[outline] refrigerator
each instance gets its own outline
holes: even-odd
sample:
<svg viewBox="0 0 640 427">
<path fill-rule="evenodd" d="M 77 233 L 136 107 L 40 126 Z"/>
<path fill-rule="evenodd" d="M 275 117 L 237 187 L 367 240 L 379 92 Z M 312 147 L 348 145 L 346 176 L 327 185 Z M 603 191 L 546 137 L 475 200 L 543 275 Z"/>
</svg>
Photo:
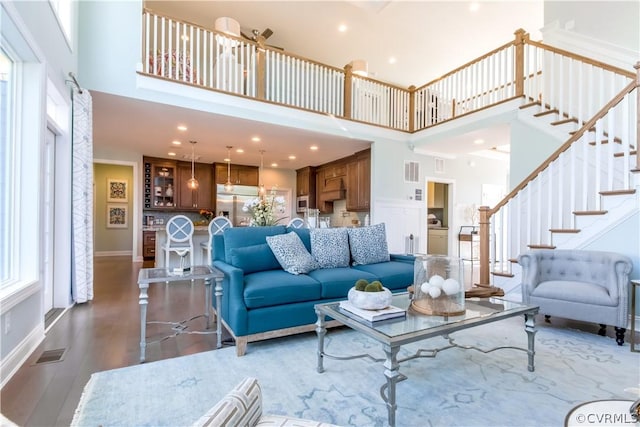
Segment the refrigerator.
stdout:
<svg viewBox="0 0 640 427">
<path fill-rule="evenodd" d="M 232 191 L 226 192 L 223 184 L 217 184 L 216 215 L 224 216 L 230 219 L 234 227 L 241 226 L 248 226 L 250 222 L 250 213 L 242 210 L 244 203 L 258 197 L 258 186 L 247 186 L 235 185 Z"/>
</svg>

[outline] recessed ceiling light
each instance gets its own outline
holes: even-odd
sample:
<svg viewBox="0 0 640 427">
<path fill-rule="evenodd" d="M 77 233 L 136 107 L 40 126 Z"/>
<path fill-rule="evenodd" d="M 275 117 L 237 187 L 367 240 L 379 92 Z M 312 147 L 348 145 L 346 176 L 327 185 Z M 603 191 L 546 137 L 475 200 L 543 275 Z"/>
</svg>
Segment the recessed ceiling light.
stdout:
<svg viewBox="0 0 640 427">
<path fill-rule="evenodd" d="M 176 156 L 176 153 L 174 152 L 168 152 L 168 155 L 171 156 Z"/>
<path fill-rule="evenodd" d="M 389 57 L 388 62 L 390 64 L 394 64 L 398 61 L 397 60 L 394 56 L 390 56 L 392 57 Z"/>
<path fill-rule="evenodd" d="M 271 163 L 271 167 L 278 167 L 278 164 L 274 162 L 275 163 Z"/>
<path fill-rule="evenodd" d="M 343 33 L 347 31 L 348 30 L 348 26 L 345 24 L 340 24 L 338 27 L 338 31 Z"/>
<path fill-rule="evenodd" d="M 181 141 L 175 140 L 171 142 L 173 143 L 171 144 L 178 146 L 182 145 L 181 144 Z"/>
<path fill-rule="evenodd" d="M 288 156 L 289 160 L 295 160 L 296 158 L 296 156 L 294 155 L 290 155 Z"/>
<path fill-rule="evenodd" d="M 235 151 L 238 153 L 244 153 L 244 149 L 240 148 L 239 148 Z"/>
<path fill-rule="evenodd" d="M 250 139 L 254 142 L 259 142 L 261 141 L 260 137 L 256 136 L 255 136 Z"/>
<path fill-rule="evenodd" d="M 178 125 L 177 129 L 181 131 L 186 131 L 187 129 L 188 128 L 184 125 Z"/>
<path fill-rule="evenodd" d="M 472 12 L 477 12 L 475 11 L 479 10 L 480 5 L 479 2 L 475 1 L 472 1 L 469 6 L 469 10 Z"/>
<path fill-rule="evenodd" d="M 311 147 L 310 145 L 310 150 L 314 151 L 318 150 L 318 146 L 314 145 L 312 145 Z"/>
<path fill-rule="evenodd" d="M 477 139 L 473 141 L 474 144 L 479 145 L 484 144 L 485 141 L 482 139 Z"/>
</svg>

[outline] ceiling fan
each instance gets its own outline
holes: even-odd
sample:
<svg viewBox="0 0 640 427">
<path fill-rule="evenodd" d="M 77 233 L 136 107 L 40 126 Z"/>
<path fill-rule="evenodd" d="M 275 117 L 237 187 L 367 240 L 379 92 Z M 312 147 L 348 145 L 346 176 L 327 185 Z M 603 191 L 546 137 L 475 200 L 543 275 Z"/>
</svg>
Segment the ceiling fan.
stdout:
<svg viewBox="0 0 640 427">
<path fill-rule="evenodd" d="M 261 32 L 257 29 L 251 29 L 251 36 L 247 35 L 245 32 L 241 31 L 242 37 L 246 39 L 257 43 L 264 44 L 264 45 L 275 49 L 284 50 L 284 48 L 278 46 L 270 45 L 264 43 L 274 32 L 269 28 L 267 28 Z"/>
</svg>

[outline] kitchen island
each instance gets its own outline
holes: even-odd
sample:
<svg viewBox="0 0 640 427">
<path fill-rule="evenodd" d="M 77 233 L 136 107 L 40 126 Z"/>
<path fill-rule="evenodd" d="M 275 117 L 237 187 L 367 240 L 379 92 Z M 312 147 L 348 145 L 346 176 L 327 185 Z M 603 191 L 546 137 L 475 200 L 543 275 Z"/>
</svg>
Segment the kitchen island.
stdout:
<svg viewBox="0 0 640 427">
<path fill-rule="evenodd" d="M 208 241 L 209 237 L 208 226 L 195 226 L 192 238 L 193 240 L 194 254 L 193 252 L 194 265 L 209 265 L 209 260 L 206 259 L 206 253 L 201 247 L 201 243 Z M 156 235 L 155 242 L 155 267 L 158 268 L 165 267 L 165 252 L 162 247 L 167 241 L 166 226 L 151 226 L 149 227 L 143 227 L 143 231 L 154 231 Z M 170 257 L 170 267 L 175 267 L 179 266 L 180 258 L 175 252 L 171 252 Z M 187 255 L 187 260 L 189 259 Z"/>
</svg>

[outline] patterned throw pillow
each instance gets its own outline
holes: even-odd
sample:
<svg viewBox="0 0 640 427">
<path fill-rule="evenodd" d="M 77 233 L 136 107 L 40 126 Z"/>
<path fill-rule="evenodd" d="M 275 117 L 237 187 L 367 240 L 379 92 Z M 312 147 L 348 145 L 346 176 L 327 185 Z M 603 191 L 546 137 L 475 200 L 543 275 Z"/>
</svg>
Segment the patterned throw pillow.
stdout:
<svg viewBox="0 0 640 427">
<path fill-rule="evenodd" d="M 296 233 L 292 231 L 286 234 L 267 236 L 266 241 L 278 261 L 284 270 L 292 274 L 305 274 L 317 269 L 320 267 L 316 261 L 306 249 L 301 239 Z"/>
<path fill-rule="evenodd" d="M 321 268 L 329 268 L 348 267 L 350 262 L 350 257 L 348 233 L 346 228 L 314 228 L 310 230 L 311 253 L 318 262 Z"/>
<path fill-rule="evenodd" d="M 192 425 L 192 427 L 222 427 L 253 426 L 260 420 L 262 413 L 262 394 L 257 379 L 253 378 L 246 378 L 232 390 L 203 416 Z"/>
<path fill-rule="evenodd" d="M 390 257 L 388 250 L 384 223 L 380 223 L 372 226 L 355 228 L 348 228 L 349 243 L 351 250 L 351 256 L 353 260 L 353 265 L 363 265 L 389 261 Z"/>
</svg>

